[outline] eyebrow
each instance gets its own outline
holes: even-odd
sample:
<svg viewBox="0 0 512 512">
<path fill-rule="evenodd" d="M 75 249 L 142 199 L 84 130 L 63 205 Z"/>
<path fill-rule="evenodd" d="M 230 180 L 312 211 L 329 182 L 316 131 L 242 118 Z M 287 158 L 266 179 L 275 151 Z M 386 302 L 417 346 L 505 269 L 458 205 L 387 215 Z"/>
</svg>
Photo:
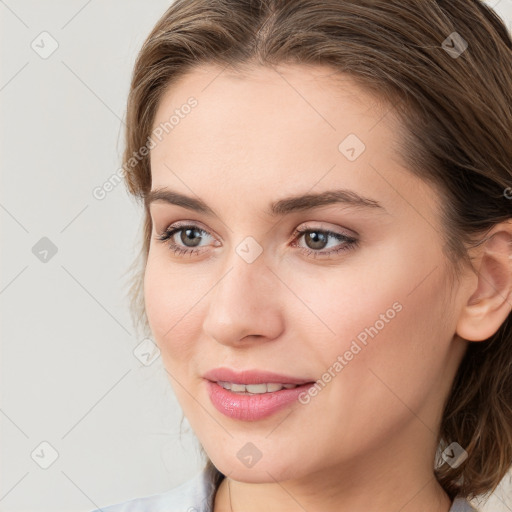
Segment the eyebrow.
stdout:
<svg viewBox="0 0 512 512">
<path fill-rule="evenodd" d="M 272 203 L 266 213 L 273 217 L 285 215 L 294 212 L 305 211 L 319 207 L 334 204 L 341 204 L 353 207 L 360 208 L 388 213 L 384 207 L 376 200 L 362 196 L 353 191 L 345 189 L 337 189 L 319 193 L 299 195 L 284 198 Z M 187 196 L 167 188 L 158 188 L 149 192 L 145 198 L 145 203 L 148 208 L 154 202 L 158 201 L 179 206 L 211 216 L 217 217 L 216 213 L 201 199 Z"/>
</svg>

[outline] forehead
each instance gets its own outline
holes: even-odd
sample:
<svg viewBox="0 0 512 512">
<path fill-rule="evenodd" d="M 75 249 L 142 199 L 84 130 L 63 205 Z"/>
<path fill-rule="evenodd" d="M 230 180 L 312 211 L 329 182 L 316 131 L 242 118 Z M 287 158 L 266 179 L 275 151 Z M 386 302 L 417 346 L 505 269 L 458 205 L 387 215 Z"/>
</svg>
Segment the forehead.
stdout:
<svg viewBox="0 0 512 512">
<path fill-rule="evenodd" d="M 277 67 L 258 66 L 245 68 L 238 73 L 232 69 L 209 65 L 198 67 L 182 76 L 178 81 L 167 88 L 160 101 L 153 124 L 153 131 L 162 126 L 166 144 L 159 144 L 152 156 L 173 146 L 180 147 L 192 130 L 198 135 L 187 143 L 199 149 L 209 144 L 242 144 L 247 149 L 253 144 L 256 136 L 262 143 L 275 141 L 275 145 L 284 144 L 298 135 L 310 136 L 316 135 L 315 139 L 327 136 L 334 142 L 344 136 L 347 129 L 362 136 L 389 107 L 380 103 L 356 84 L 349 76 L 337 74 L 330 68 L 321 66 L 284 65 Z M 198 103 L 193 109 L 186 106 L 192 97 Z M 379 124 L 384 125 L 390 118 L 384 120 Z"/>
<path fill-rule="evenodd" d="M 159 137 L 152 136 L 156 145 L 151 151 L 152 188 L 166 187 L 196 193 L 207 199 L 224 190 L 233 199 L 242 191 L 277 196 L 285 189 L 288 195 L 312 189 L 316 184 L 323 189 L 342 186 L 362 191 L 378 193 L 384 202 L 396 200 L 396 191 L 376 176 L 377 169 L 391 166 L 409 186 L 416 180 L 401 164 L 395 145 L 397 141 L 397 123 L 390 106 L 360 87 L 351 77 L 334 72 L 330 67 L 288 65 L 276 67 L 249 67 L 240 72 L 215 66 L 203 66 L 193 70 L 168 87 L 160 102 L 153 124 L 153 134 L 159 130 Z"/>
<path fill-rule="evenodd" d="M 201 65 L 186 73 L 168 87 L 162 96 L 153 123 L 153 129 L 168 121 L 173 112 L 182 108 L 192 96 L 196 99 L 200 108 L 195 110 L 195 118 L 200 117 L 202 122 L 209 120 L 215 115 L 215 121 L 237 125 L 241 122 L 246 123 L 251 115 L 254 126 L 255 121 L 267 122 L 274 121 L 276 117 L 295 126 L 299 120 L 310 121 L 316 126 L 336 132 L 336 113 L 344 112 L 348 119 L 351 114 L 364 115 L 368 118 L 382 118 L 383 114 L 391 113 L 390 105 L 357 84 L 355 80 L 348 75 L 342 74 L 326 66 L 312 65 L 288 65 L 275 66 L 249 66 L 236 70 L 230 67 L 223 68 L 213 65 Z M 393 119 L 391 114 L 387 121 Z"/>
</svg>

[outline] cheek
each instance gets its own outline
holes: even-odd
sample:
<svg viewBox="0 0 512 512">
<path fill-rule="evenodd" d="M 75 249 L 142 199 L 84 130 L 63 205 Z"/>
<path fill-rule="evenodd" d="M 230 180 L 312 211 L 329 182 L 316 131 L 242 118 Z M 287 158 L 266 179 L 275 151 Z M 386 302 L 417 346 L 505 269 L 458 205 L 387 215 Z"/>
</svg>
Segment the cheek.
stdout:
<svg viewBox="0 0 512 512">
<path fill-rule="evenodd" d="M 407 269 L 405 265 L 394 264 L 394 254 L 388 258 L 391 262 L 385 261 L 384 247 L 377 258 L 369 254 L 357 258 L 342 260 L 337 266 L 308 268 L 304 267 L 303 271 L 296 272 L 291 268 L 281 272 L 281 277 L 290 287 L 299 300 L 290 295 L 286 310 L 290 312 L 289 323 L 294 326 L 300 318 L 300 326 L 308 326 L 304 333 L 318 349 L 319 354 L 337 354 L 349 349 L 352 340 L 357 337 L 364 344 L 365 338 L 369 337 L 368 330 L 375 324 L 380 335 L 389 330 L 389 324 L 401 322 L 400 317 L 404 315 L 402 305 L 409 298 L 405 297 L 410 290 L 409 284 L 414 277 L 406 275 Z M 289 306 L 293 307 L 292 313 Z"/>
<path fill-rule="evenodd" d="M 173 265 L 161 254 L 155 254 L 150 252 L 144 276 L 144 296 L 146 312 L 149 324 L 155 340 L 161 351 L 166 367 L 174 362 L 182 362 L 192 356 L 193 341 L 201 328 L 201 323 L 198 318 L 199 310 L 197 306 L 205 292 L 196 278 L 189 273 L 185 273 L 179 265 Z"/>
<path fill-rule="evenodd" d="M 323 285 L 321 291 L 312 286 L 314 280 L 296 280 L 294 290 L 317 316 L 307 314 L 309 325 L 301 324 L 300 338 L 309 344 L 303 354 L 317 370 L 321 389 L 306 407 L 311 407 L 309 415 L 320 418 L 314 432 L 323 432 L 326 437 L 333 431 L 342 430 L 349 445 L 356 449 L 363 449 L 364 443 L 372 442 L 377 446 L 388 438 L 395 429 L 415 419 L 413 411 L 426 418 L 432 418 L 440 399 L 439 389 L 447 363 L 450 339 L 448 325 L 443 318 L 443 296 L 446 280 L 440 271 L 433 274 L 411 293 L 427 272 L 411 264 L 390 269 L 386 277 L 373 275 L 371 271 L 344 276 Z M 321 318 L 335 334 L 330 333 L 317 318 Z M 329 417 L 325 415 L 325 407 L 329 408 Z"/>
<path fill-rule="evenodd" d="M 410 383 L 409 393 L 420 392 L 427 382 L 442 374 L 449 349 L 449 341 L 452 335 L 448 318 L 450 311 L 445 306 L 446 278 L 436 254 L 424 255 L 424 265 L 417 264 L 422 260 L 404 250 L 396 251 L 383 265 L 381 253 L 380 264 L 366 265 L 364 269 L 326 269 L 325 279 L 321 274 L 297 277 L 287 276 L 292 288 L 302 302 L 291 314 L 295 318 L 300 318 L 300 337 L 308 342 L 312 357 L 318 361 L 317 368 L 339 375 L 343 374 L 340 384 L 359 396 L 362 382 L 367 381 L 370 390 L 378 381 L 377 375 L 396 390 L 402 388 L 405 381 Z M 437 262 L 439 267 L 431 273 Z M 410 254 L 405 262 L 404 254 Z"/>
<path fill-rule="evenodd" d="M 398 342 L 394 337 L 406 323 L 403 317 L 407 315 L 403 295 L 394 283 L 390 287 L 381 283 L 369 290 L 360 274 L 349 275 L 345 272 L 339 276 L 332 272 L 329 281 L 318 288 L 317 280 L 296 280 L 294 290 L 308 309 L 297 310 L 293 313 L 296 318 L 301 318 L 301 330 L 325 368 L 332 366 L 339 356 L 346 355 L 345 360 L 351 365 L 367 363 L 369 358 L 373 357 L 373 348 L 377 343 L 381 346 L 385 344 L 389 345 Z"/>
</svg>

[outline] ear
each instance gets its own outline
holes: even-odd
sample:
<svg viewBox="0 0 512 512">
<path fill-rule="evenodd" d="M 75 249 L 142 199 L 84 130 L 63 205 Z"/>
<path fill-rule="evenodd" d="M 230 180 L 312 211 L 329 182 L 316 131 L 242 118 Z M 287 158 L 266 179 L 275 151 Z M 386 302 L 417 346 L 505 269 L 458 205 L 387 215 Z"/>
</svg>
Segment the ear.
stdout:
<svg viewBox="0 0 512 512">
<path fill-rule="evenodd" d="M 483 341 L 494 335 L 512 310 L 512 225 L 510 221 L 506 221 L 494 226 L 483 242 L 477 246 L 478 254 L 474 261 L 474 266 L 476 270 L 476 287 L 473 276 L 472 286 L 468 291 L 468 297 L 461 311 L 458 321 L 456 331 L 459 336 L 468 341 Z"/>
</svg>

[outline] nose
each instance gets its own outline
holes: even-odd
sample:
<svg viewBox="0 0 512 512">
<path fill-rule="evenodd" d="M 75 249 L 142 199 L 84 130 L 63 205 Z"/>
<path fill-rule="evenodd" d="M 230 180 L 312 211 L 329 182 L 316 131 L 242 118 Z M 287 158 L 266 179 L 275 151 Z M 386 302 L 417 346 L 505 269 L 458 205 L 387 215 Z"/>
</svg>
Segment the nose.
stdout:
<svg viewBox="0 0 512 512">
<path fill-rule="evenodd" d="M 280 300 L 280 280 L 266 264 L 262 253 L 255 261 L 248 263 L 234 251 L 224 271 L 216 277 L 216 283 L 211 291 L 207 296 L 209 300 L 207 311 L 203 325 L 205 335 L 225 345 L 238 345 L 242 342 L 246 343 L 255 337 L 267 340 L 276 339 L 280 334 L 284 327 L 282 304 Z"/>
</svg>

